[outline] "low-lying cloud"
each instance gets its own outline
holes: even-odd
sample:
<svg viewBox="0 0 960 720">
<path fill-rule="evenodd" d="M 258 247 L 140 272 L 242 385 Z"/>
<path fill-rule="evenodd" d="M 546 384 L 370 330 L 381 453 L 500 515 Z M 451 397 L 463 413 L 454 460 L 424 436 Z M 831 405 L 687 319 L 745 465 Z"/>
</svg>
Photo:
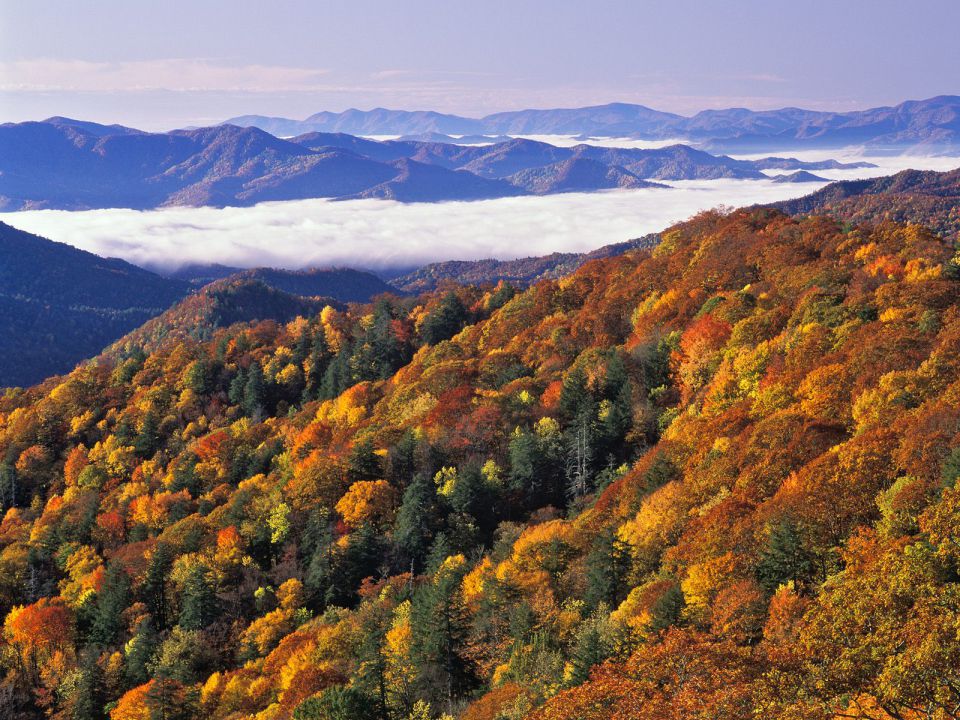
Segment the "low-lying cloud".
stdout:
<svg viewBox="0 0 960 720">
<path fill-rule="evenodd" d="M 173 208 L 151 211 L 112 209 L 74 212 L 49 210 L 0 214 L 0 219 L 19 228 L 105 256 L 119 257 L 142 266 L 167 269 L 193 263 L 219 263 L 240 267 L 270 266 L 294 269 L 321 266 L 348 266 L 381 270 L 411 267 L 442 260 L 506 259 L 547 254 L 556 251 L 581 252 L 659 231 L 704 209 L 772 202 L 806 194 L 822 187 L 822 183 L 778 184 L 764 180 L 674 181 L 671 189 L 625 190 L 465 202 L 405 204 L 381 200 L 334 201 L 312 200 L 265 203 L 249 208 Z M 940 170 L 960 163 L 957 158 L 926 160 Z M 888 160 L 883 171 L 896 170 Z M 839 171 L 825 176 L 847 175 L 849 171 Z"/>
</svg>

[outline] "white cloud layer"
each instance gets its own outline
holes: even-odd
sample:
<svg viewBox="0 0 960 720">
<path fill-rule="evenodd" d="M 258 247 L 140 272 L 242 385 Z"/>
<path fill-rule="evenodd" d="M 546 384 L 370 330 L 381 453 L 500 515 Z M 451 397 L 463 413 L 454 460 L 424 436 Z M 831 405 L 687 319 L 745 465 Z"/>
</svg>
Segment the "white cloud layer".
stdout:
<svg viewBox="0 0 960 720">
<path fill-rule="evenodd" d="M 102 255 L 119 257 L 140 265 L 171 267 L 189 263 L 218 263 L 246 267 L 266 265 L 289 268 L 336 265 L 372 268 L 406 267 L 441 260 L 487 258 L 509 259 L 560 251 L 584 251 L 657 231 L 704 208 L 774 201 L 803 193 L 794 186 L 757 181 L 676 182 L 676 189 L 652 189 L 498 199 L 490 201 L 406 204 L 381 200 L 334 201 L 310 200 L 265 203 L 249 208 L 173 208 L 150 211 L 114 209 L 75 212 L 52 210 L 17 212 L 0 216 L 10 225 Z"/>
<path fill-rule="evenodd" d="M 191 263 L 220 263 L 239 267 L 268 266 L 288 268 L 339 265 L 376 269 L 404 268 L 442 260 L 506 259 L 547 254 L 556 251 L 585 251 L 655 232 L 707 208 L 772 202 L 803 195 L 823 187 L 820 183 L 781 184 L 765 181 L 721 180 L 672 182 L 673 189 L 624 190 L 465 202 L 405 204 L 381 200 L 334 201 L 312 200 L 265 203 L 249 208 L 173 208 L 150 211 L 115 209 L 76 212 L 48 210 L 0 214 L 0 219 L 19 228 L 105 256 L 119 257 L 139 265 L 169 268 Z M 958 158 L 899 158 L 870 159 L 884 164 L 878 170 L 826 171 L 817 173 L 835 179 L 885 174 L 907 167 L 945 170 L 960 165 Z"/>
</svg>

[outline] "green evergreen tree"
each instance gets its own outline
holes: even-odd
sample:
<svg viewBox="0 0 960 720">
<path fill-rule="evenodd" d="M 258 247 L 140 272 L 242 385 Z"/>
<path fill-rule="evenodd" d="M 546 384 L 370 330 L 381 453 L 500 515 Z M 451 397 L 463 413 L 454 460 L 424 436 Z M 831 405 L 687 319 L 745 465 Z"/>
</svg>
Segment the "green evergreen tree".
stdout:
<svg viewBox="0 0 960 720">
<path fill-rule="evenodd" d="M 134 449 L 138 456 L 145 459 L 152 457 L 161 444 L 161 440 L 159 426 L 159 421 L 156 410 L 151 406 L 144 415 L 142 419 L 140 428 L 134 443 Z"/>
<path fill-rule="evenodd" d="M 415 433 L 411 430 L 407 430 L 396 444 L 388 450 L 386 474 L 392 485 L 404 489 L 411 481 L 416 471 L 416 459 L 418 443 Z"/>
<path fill-rule="evenodd" d="M 626 596 L 629 589 L 627 577 L 631 567 L 629 548 L 624 542 L 618 539 L 613 529 L 608 529 L 599 535 L 594 542 L 592 549 L 586 559 L 586 575 L 587 587 L 584 599 L 588 607 L 594 611 L 602 604 L 612 607 L 618 606 Z"/>
<path fill-rule="evenodd" d="M 320 400 L 336 398 L 345 390 L 353 385 L 353 375 L 350 365 L 351 351 L 350 347 L 342 347 L 326 368 L 320 389 Z"/>
<path fill-rule="evenodd" d="M 375 305 L 371 327 L 366 334 L 365 343 L 370 349 L 368 362 L 370 375 L 370 379 L 385 379 L 389 377 L 409 360 L 409 354 L 397 337 L 393 329 L 394 309 L 389 300 L 382 297 Z"/>
<path fill-rule="evenodd" d="M 159 640 L 151 621 L 148 617 L 141 620 L 133 636 L 125 647 L 125 660 L 124 671 L 126 680 L 131 687 L 142 684 L 149 679 L 149 672 L 148 667 L 159 645 Z"/>
<path fill-rule="evenodd" d="M 421 327 L 421 336 L 426 344 L 433 345 L 449 339 L 461 331 L 468 321 L 468 311 L 459 298 L 454 292 L 449 292 L 443 298 L 439 304 L 424 320 Z"/>
<path fill-rule="evenodd" d="M 266 387 L 262 369 L 258 362 L 252 362 L 247 374 L 247 379 L 244 388 L 242 401 L 244 413 L 252 418 L 262 414 L 264 410 L 266 399 Z"/>
<path fill-rule="evenodd" d="M 67 675 L 57 689 L 59 711 L 53 717 L 73 720 L 106 720 L 104 709 L 107 699 L 107 690 L 103 670 L 97 661 L 98 657 L 96 650 L 89 648 L 81 653 L 77 671 Z"/>
<path fill-rule="evenodd" d="M 559 406 L 561 414 L 566 422 L 571 422 L 586 417 L 592 419 L 596 414 L 595 403 L 592 395 L 588 387 L 586 374 L 582 367 L 576 366 L 563 380 L 560 393 Z"/>
<path fill-rule="evenodd" d="M 107 647 L 119 640 L 121 630 L 123 626 L 121 614 L 129 606 L 130 588 L 129 576 L 118 561 L 110 561 L 107 566 L 103 583 L 100 590 L 97 594 L 90 637 L 90 644 L 99 647 Z"/>
<path fill-rule="evenodd" d="M 388 678 L 388 667 L 386 649 L 386 634 L 390 628 L 393 617 L 390 607 L 382 603 L 376 603 L 366 609 L 362 617 L 360 638 L 357 649 L 358 671 L 355 686 L 366 698 L 366 717 L 376 720 L 384 720 L 389 717 Z"/>
<path fill-rule="evenodd" d="M 434 533 L 436 528 L 437 504 L 436 492 L 432 480 L 424 474 L 417 474 L 404 493 L 401 504 L 397 513 L 392 537 L 403 567 L 412 566 L 415 572 L 422 570 L 434 538 Z"/>
<path fill-rule="evenodd" d="M 355 444 L 351 450 L 348 460 L 347 475 L 351 481 L 379 479 L 383 477 L 383 470 L 381 458 L 377 453 L 372 440 L 366 439 Z"/>
<path fill-rule="evenodd" d="M 173 564 L 174 551 L 170 545 L 164 542 L 158 542 L 154 547 L 143 581 L 139 589 L 140 597 L 149 609 L 157 628 L 161 630 L 166 630 L 170 615 L 167 600 L 167 577 Z"/>
<path fill-rule="evenodd" d="M 772 593 L 781 585 L 789 581 L 794 582 L 798 586 L 809 577 L 813 564 L 811 554 L 805 549 L 801 535 L 795 522 L 788 518 L 770 524 L 766 547 L 762 548 L 756 572 L 758 582 L 768 592 Z"/>
<path fill-rule="evenodd" d="M 231 381 L 228 390 L 228 400 L 234 405 L 243 406 L 244 392 L 247 381 L 247 375 L 243 368 L 239 368 L 237 373 Z"/>
<path fill-rule="evenodd" d="M 186 388 L 191 390 L 198 395 L 204 395 L 209 392 L 212 386 L 211 368 L 209 364 L 205 359 L 201 358 L 193 362 L 187 367 L 184 378 L 184 384 Z"/>
<path fill-rule="evenodd" d="M 214 587 L 207 568 L 201 564 L 195 564 L 189 570 L 180 592 L 180 609 L 178 625 L 185 630 L 201 630 L 205 628 L 216 619 L 218 611 L 218 603 Z"/>
<path fill-rule="evenodd" d="M 146 697 L 146 704 L 149 710 L 151 720 L 195 720 L 199 715 L 199 704 L 196 690 L 185 686 L 182 682 L 161 674 L 155 677 Z"/>
<path fill-rule="evenodd" d="M 433 582 L 422 585 L 414 595 L 411 616 L 411 625 L 413 633 L 413 656 L 419 672 L 418 682 L 424 696 L 432 702 L 445 705 L 450 710 L 455 700 L 468 692 L 475 686 L 477 679 L 474 666 L 467 654 L 469 631 L 469 615 L 463 603 L 461 592 L 462 570 L 445 569 L 434 575 Z"/>
<path fill-rule="evenodd" d="M 304 401 L 320 399 L 324 375 L 330 361 L 331 354 L 326 339 L 324 330 L 320 327 L 315 332 L 309 352 L 309 360 L 305 377 Z"/>
<path fill-rule="evenodd" d="M 372 577 L 376 578 L 380 576 L 383 556 L 383 538 L 372 524 L 366 523 L 350 535 L 349 541 L 337 564 L 335 572 L 336 581 L 334 603 L 346 606 L 354 606 L 358 600 L 356 592 L 364 578 Z"/>
<path fill-rule="evenodd" d="M 362 691 L 351 686 L 337 685 L 327 689 L 316 695 L 312 696 L 297 706 L 293 713 L 293 720 L 375 720 L 386 716 L 378 713 L 375 699 Z"/>
<path fill-rule="evenodd" d="M 305 586 L 309 592 L 312 604 L 322 610 L 332 603 L 336 596 L 338 579 L 336 575 L 337 570 L 335 540 L 331 526 L 329 509 L 323 508 L 311 518 L 306 539 L 311 549 L 304 580 Z"/>
<path fill-rule="evenodd" d="M 577 685 L 581 684 L 589 679 L 592 668 L 602 663 L 611 656 L 613 649 L 609 638 L 605 637 L 603 626 L 610 609 L 602 604 L 597 613 L 586 620 L 578 630 L 571 655 L 572 672 L 570 678 L 570 685 Z"/>
</svg>

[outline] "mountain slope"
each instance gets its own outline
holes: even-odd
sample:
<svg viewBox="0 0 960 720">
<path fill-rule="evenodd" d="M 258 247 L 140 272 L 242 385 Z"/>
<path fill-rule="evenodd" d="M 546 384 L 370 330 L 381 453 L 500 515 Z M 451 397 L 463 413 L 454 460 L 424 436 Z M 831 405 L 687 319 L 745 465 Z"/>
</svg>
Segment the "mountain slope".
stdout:
<svg viewBox="0 0 960 720">
<path fill-rule="evenodd" d="M 453 171 L 442 167 L 420 163 L 406 158 L 390 162 L 397 174 L 391 179 L 357 193 L 352 197 L 389 199 L 404 202 L 430 202 L 454 200 L 474 200 L 523 195 L 526 191 L 504 180 L 484 178 L 464 170 Z"/>
<path fill-rule="evenodd" d="M 188 293 L 187 283 L 164 278 L 120 260 L 104 258 L 18 230 L 0 222 L 0 387 L 33 384 L 48 376 L 69 371 L 80 361 L 95 354 L 112 341 L 158 314 Z"/>
<path fill-rule="evenodd" d="M 830 181 L 826 179 L 804 170 L 800 170 L 793 173 L 787 174 L 781 174 L 772 176 L 772 181 L 776 183 L 799 183 L 818 182 L 825 183 Z"/>
<path fill-rule="evenodd" d="M 398 291 L 371 273 L 344 268 L 291 271 L 263 268 L 242 271 L 234 268 L 205 268 L 165 277 L 116 259 L 108 259 L 0 224 L 0 387 L 32 385 L 51 375 L 67 372 L 84 359 L 95 356 L 106 346 L 169 309 L 195 289 L 194 276 L 227 276 L 225 286 L 245 288 L 244 294 L 235 290 L 227 298 L 221 285 L 185 300 L 175 325 L 190 325 L 186 317 L 202 318 L 204 327 L 216 327 L 241 320 L 266 319 L 283 320 L 333 303 L 368 302 L 377 295 Z M 158 325 L 171 324 L 169 314 Z M 319 301 L 306 299 L 313 297 L 325 298 Z"/>
<path fill-rule="evenodd" d="M 944 173 L 909 170 L 889 176 L 869 180 L 836 182 L 810 195 L 772 205 L 789 214 L 828 214 L 848 222 L 873 223 L 887 220 L 928 226 L 945 238 L 960 239 L 960 169 Z"/>
<path fill-rule="evenodd" d="M 535 194 L 549 194 L 563 192 L 580 192 L 599 189 L 614 189 L 663 188 L 667 186 L 642 180 L 636 175 L 618 166 L 609 166 L 594 160 L 583 158 L 573 158 L 541 167 L 524 170 L 509 176 L 508 181 Z"/>
<path fill-rule="evenodd" d="M 285 323 L 299 316 L 314 316 L 327 305 L 340 306 L 333 298 L 307 297 L 276 289 L 259 278 L 257 270 L 252 273 L 213 282 L 122 337 L 103 352 L 104 357 L 115 358 L 127 355 L 133 350 L 151 352 L 161 347 L 175 347 L 180 341 L 208 341 L 218 329 L 228 327 L 236 323 L 250 323 L 266 321 Z M 266 277 L 278 279 L 278 274 L 265 270 Z M 280 277 L 281 282 L 290 280 Z"/>
<path fill-rule="evenodd" d="M 24 123 L 0 126 L 0 209 L 128 207 L 142 209 L 168 205 L 251 205 L 261 201 L 372 195 L 389 182 L 394 196 L 427 201 L 457 197 L 484 198 L 518 194 L 515 188 L 506 183 L 467 182 L 462 175 L 454 175 L 442 168 L 430 173 L 412 173 L 407 165 L 378 161 L 343 148 L 311 147 L 282 140 L 257 129 L 226 126 L 160 134 L 120 132 L 116 135 L 107 125 L 89 129 L 90 124 Z"/>
<path fill-rule="evenodd" d="M 537 720 L 741 720 L 746 717 L 882 720 L 949 717 L 960 678 L 960 555 L 960 278 L 953 244 L 922 228 L 888 223 L 850 229 L 827 217 L 792 218 L 765 207 L 725 213 L 708 212 L 664 231 L 657 247 L 589 262 L 563 281 L 544 281 L 506 300 L 500 290 L 469 288 L 272 323 L 239 324 L 215 330 L 207 342 L 188 338 L 76 369 L 69 377 L 0 398 L 0 491 L 7 508 L 0 531 L 0 610 L 9 651 L 1 655 L 3 717 L 30 715 L 41 696 L 52 714 L 110 702 L 114 720 L 176 714 L 209 719 L 456 715 L 461 720 L 512 716 Z"/>
<path fill-rule="evenodd" d="M 544 256 L 505 260 L 488 259 L 472 261 L 449 261 L 430 264 L 390 280 L 390 285 L 402 291 L 416 294 L 433 291 L 450 283 L 485 286 L 503 283 L 522 288 L 547 279 L 557 279 L 571 274 L 584 264 L 592 260 L 606 258 L 636 250 L 653 248 L 659 241 L 659 234 L 654 234 L 625 242 L 608 245 L 587 253 L 554 253 Z"/>
<path fill-rule="evenodd" d="M 268 286 L 286 293 L 307 297 L 325 297 L 332 298 L 342 303 L 359 302 L 369 302 L 378 295 L 385 293 L 397 293 L 395 289 L 371 273 L 347 268 L 314 268 L 297 271 L 292 271 L 269 268 L 258 268 L 239 272 L 232 277 L 236 279 L 261 281 Z"/>
</svg>

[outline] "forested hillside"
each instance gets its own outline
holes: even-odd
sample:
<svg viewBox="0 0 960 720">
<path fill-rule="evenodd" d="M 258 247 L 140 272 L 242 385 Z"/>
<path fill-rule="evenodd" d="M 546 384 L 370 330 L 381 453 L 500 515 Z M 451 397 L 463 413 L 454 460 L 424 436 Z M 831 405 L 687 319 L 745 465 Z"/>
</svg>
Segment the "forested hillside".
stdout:
<svg viewBox="0 0 960 720">
<path fill-rule="evenodd" d="M 571 276 L 518 291 L 505 284 L 322 310 L 285 322 L 238 323 L 201 338 L 159 332 L 144 351 L 134 335 L 116 356 L 0 400 L 0 608 L 4 619 L 0 716 L 7 718 L 391 719 L 536 720 L 809 718 L 937 719 L 958 717 L 960 690 L 960 271 L 953 242 L 915 225 L 856 226 L 821 217 L 794 219 L 768 208 L 703 214 L 663 232 L 658 246 L 588 263 Z"/>
<path fill-rule="evenodd" d="M 185 282 L 162 277 L 118 259 L 105 258 L 25 232 L 0 222 L 0 387 L 33 384 L 53 374 L 67 372 L 80 360 L 95 355 L 106 345 L 141 325 L 185 296 L 190 288 Z"/>
<path fill-rule="evenodd" d="M 868 180 L 846 181 L 835 183 L 804 197 L 777 203 L 776 207 L 790 214 L 828 214 L 854 223 L 875 222 L 886 220 L 923 225 L 954 241 L 960 237 L 960 169 L 947 172 L 907 170 L 894 175 Z"/>
</svg>

